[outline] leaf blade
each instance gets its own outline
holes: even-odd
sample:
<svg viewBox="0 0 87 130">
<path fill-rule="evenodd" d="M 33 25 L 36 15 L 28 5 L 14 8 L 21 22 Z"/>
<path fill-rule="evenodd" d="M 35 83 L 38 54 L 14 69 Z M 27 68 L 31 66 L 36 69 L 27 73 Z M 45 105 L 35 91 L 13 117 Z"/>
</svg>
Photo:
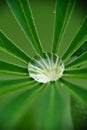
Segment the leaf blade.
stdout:
<svg viewBox="0 0 87 130">
<path fill-rule="evenodd" d="M 71 94 L 77 98 L 82 102 L 86 104 L 84 105 L 87 105 L 87 89 L 84 89 L 80 86 L 78 86 L 70 82 L 63 79 L 60 79 L 60 80 L 64 85 L 71 93 Z"/>
<path fill-rule="evenodd" d="M 21 93 L 9 102 L 5 107 L 0 110 L 0 116 L 1 114 L 0 119 L 0 125 L 1 123 L 4 128 L 5 129 L 10 129 L 14 128 L 14 127 L 20 119 L 25 113 L 28 109 L 31 104 L 39 94 L 44 88 L 45 86 L 41 84 L 33 84 L 33 87 L 32 84 L 30 89 L 30 85 L 25 91 Z M 7 121 L 8 118 L 8 123 Z M 4 124 L 5 121 L 5 126 Z M 6 114 L 3 114 L 4 113 Z"/>
<path fill-rule="evenodd" d="M 12 12 L 21 28 L 23 31 L 26 37 L 35 51 L 41 54 L 42 53 L 42 49 L 39 37 L 36 30 L 34 20 L 31 12 L 30 5 L 29 1 L 25 0 L 26 1 L 18 0 L 13 1 L 11 0 L 6 0 L 7 3 Z"/>
<path fill-rule="evenodd" d="M 86 62 L 87 60 L 87 52 L 84 53 L 78 57 L 76 59 L 65 65 L 66 68 L 74 67 L 78 65 L 80 65 Z"/>
<path fill-rule="evenodd" d="M 0 96 L 5 95 L 3 94 L 8 94 L 8 93 L 22 89 L 31 84 L 32 84 L 32 85 L 36 82 L 31 79 L 32 78 L 27 77 L 25 78 L 14 79 L 6 80 L 0 80 Z"/>
<path fill-rule="evenodd" d="M 15 64 L 11 63 L 1 60 L 0 61 L 0 73 L 8 73 L 20 75 L 28 75 L 28 71 L 27 68 L 20 66 L 19 66 Z"/>
<path fill-rule="evenodd" d="M 83 21 L 83 23 L 82 23 L 74 37 L 70 43 L 70 44 L 68 48 L 65 52 L 62 57 L 63 61 L 67 61 L 69 59 L 67 58 L 71 58 L 69 57 L 74 54 L 80 47 L 80 46 L 84 44 L 85 41 L 86 43 L 87 39 L 87 16 Z"/>
<path fill-rule="evenodd" d="M 50 129 L 51 130 L 56 129 L 54 130 L 58 129 L 63 130 L 62 128 L 62 124 L 64 119 L 63 120 L 64 114 L 65 113 L 63 113 L 65 109 L 63 109 L 64 107 L 64 102 L 59 91 L 57 90 L 57 86 L 54 85 L 54 83 L 49 83 L 47 87 L 46 87 L 44 91 L 40 97 L 39 96 L 37 101 L 38 105 L 37 104 L 34 106 L 35 108 L 35 113 L 36 117 L 35 115 L 36 118 L 35 119 L 37 127 L 35 128 L 39 129 L 43 129 L 46 130 Z"/>
<path fill-rule="evenodd" d="M 87 129 L 87 106 L 81 102 L 76 99 L 77 98 L 71 97 L 71 104 L 70 102 L 71 106 L 71 109 L 72 119 L 74 127 L 75 130 L 83 130 Z"/>
<path fill-rule="evenodd" d="M 55 26 L 54 32 L 53 43 L 52 52 L 55 53 L 57 53 L 59 50 L 61 43 L 62 40 L 67 27 L 72 13 L 73 11 L 73 9 L 75 5 L 75 0 L 71 0 L 67 1 L 69 0 L 64 0 L 63 2 L 60 0 L 56 0 L 56 11 Z"/>
<path fill-rule="evenodd" d="M 26 53 L 22 51 L 24 50 L 22 50 L 16 45 L 14 45 L 16 44 L 12 42 L 0 29 L 0 50 L 1 50 L 11 55 L 16 58 L 25 63 L 28 63 L 30 61 L 30 57 L 26 54 L 24 54 Z"/>
<path fill-rule="evenodd" d="M 65 77 L 72 78 L 70 77 L 75 78 L 82 78 L 87 79 L 87 68 L 83 68 L 79 69 L 75 69 L 65 70 L 64 73 L 64 77 Z"/>
</svg>

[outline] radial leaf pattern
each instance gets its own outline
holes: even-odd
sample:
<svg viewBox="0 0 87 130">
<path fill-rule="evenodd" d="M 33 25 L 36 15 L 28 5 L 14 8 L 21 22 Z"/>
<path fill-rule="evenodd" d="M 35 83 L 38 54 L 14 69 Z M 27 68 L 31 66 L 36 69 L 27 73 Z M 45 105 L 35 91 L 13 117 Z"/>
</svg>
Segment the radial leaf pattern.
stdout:
<svg viewBox="0 0 87 130">
<path fill-rule="evenodd" d="M 73 9 L 75 5 L 75 2 L 77 1 L 73 0 L 64 0 L 63 2 L 59 0 L 56 0 L 56 14 L 55 18 L 56 16 L 55 21 L 55 27 L 54 32 L 53 45 L 52 52 L 54 53 L 58 53 L 61 43 L 61 42 L 63 38 L 63 36 L 69 22 Z"/>
<path fill-rule="evenodd" d="M 28 66 L 29 73 L 30 77 L 31 77 L 37 81 L 39 82 L 46 83 L 51 81 L 55 81 L 59 79 L 61 77 L 62 77 L 64 70 L 64 65 L 61 59 L 56 55 L 51 54 L 47 53 L 42 53 L 42 56 L 38 55 L 33 58 L 32 59 Z"/>
<path fill-rule="evenodd" d="M 74 128 L 71 120 L 72 118 L 70 112 L 72 112 L 66 109 L 66 108 L 70 107 L 70 95 L 73 95 L 79 101 L 87 105 L 87 89 L 83 89 L 83 87 L 70 82 L 70 78 L 81 79 L 87 80 L 87 67 L 84 68 L 85 63 L 87 63 L 87 51 L 80 55 L 81 56 L 76 56 L 74 60 L 71 58 L 76 51 L 82 46 L 87 39 L 87 16 L 83 21 L 83 22 L 77 31 L 74 37 L 69 44 L 65 51 L 62 55 L 62 61 L 57 54 L 62 44 L 61 44 L 72 13 L 75 6 L 76 0 L 63 0 L 65 1 L 57 0 L 55 2 L 55 21 L 52 48 L 49 53 L 44 51 L 37 32 L 34 20 L 32 13 L 30 4 L 30 0 L 5 0 L 10 9 L 12 13 L 15 17 L 19 25 L 23 31 L 26 37 L 36 53 L 36 57 L 31 57 L 24 51 L 19 47 L 4 34 L 3 31 L 0 31 L 0 50 L 6 53 L 11 55 L 11 57 L 16 58 L 27 65 L 27 67 L 12 63 L 7 61 L 9 60 L 4 60 L 0 57 L 0 74 L 9 74 L 13 77 L 10 79 L 6 79 L 0 80 L 0 130 L 12 130 L 12 129 L 16 130 L 23 118 L 28 111 L 30 113 L 29 117 L 25 119 L 27 125 L 27 129 L 36 130 L 69 130 Z M 14 75 L 20 76 L 22 77 L 14 79 Z M 65 105 L 69 100 L 69 106 Z M 68 96 L 62 94 L 67 92 Z M 68 123 L 63 123 L 66 122 L 66 118 Z M 67 118 L 67 115 L 71 116 Z M 45 82 L 38 83 L 42 81 Z M 39 81 L 38 79 L 39 76 Z"/>
<path fill-rule="evenodd" d="M 0 50 L 7 52 L 6 53 L 11 55 L 17 58 L 21 61 L 27 64 L 29 62 L 30 58 L 28 55 L 23 52 L 24 51 L 20 49 L 20 48 L 15 45 L 15 43 L 14 43 L 8 38 L 7 37 L 1 30 L 0 33 Z"/>
<path fill-rule="evenodd" d="M 27 0 L 6 0 L 6 1 L 8 4 L 13 14 L 17 20 L 18 23 L 22 29 L 25 34 L 25 35 L 29 41 L 36 52 L 41 53 L 42 53 L 42 49 L 40 41 L 37 33 L 36 30 L 32 14 L 30 7 L 30 2 Z"/>
</svg>

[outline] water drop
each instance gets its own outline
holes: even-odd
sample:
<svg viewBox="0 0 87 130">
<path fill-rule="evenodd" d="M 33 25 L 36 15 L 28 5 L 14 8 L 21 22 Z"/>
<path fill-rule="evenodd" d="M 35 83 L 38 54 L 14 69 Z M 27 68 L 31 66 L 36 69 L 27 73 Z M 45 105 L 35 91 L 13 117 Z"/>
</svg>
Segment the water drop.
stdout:
<svg viewBox="0 0 87 130">
<path fill-rule="evenodd" d="M 61 77 L 62 77 L 64 69 L 64 64 L 60 58 L 56 54 L 44 53 L 43 52 L 42 56 L 38 55 L 32 58 L 28 65 L 29 76 L 35 80 L 39 82 L 46 83 L 51 81 L 55 81 L 59 79 Z"/>
</svg>

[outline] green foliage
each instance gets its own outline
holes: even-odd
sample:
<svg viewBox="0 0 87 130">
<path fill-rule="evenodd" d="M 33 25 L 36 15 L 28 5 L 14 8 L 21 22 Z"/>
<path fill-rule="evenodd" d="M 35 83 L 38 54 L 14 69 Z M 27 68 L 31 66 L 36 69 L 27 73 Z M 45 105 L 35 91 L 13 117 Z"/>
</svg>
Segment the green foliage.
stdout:
<svg viewBox="0 0 87 130">
<path fill-rule="evenodd" d="M 7 73 L 11 73 L 16 74 L 16 73 L 20 75 L 20 74 L 24 75 L 28 75 L 28 71 L 27 68 L 16 65 L 12 63 L 9 63 L 5 61 L 0 60 L 0 72 L 4 73 L 2 72 Z"/>
<path fill-rule="evenodd" d="M 73 11 L 73 9 L 75 5 L 75 0 L 64 0 L 63 2 L 59 0 L 60 1 L 56 0 L 56 11 L 55 26 L 54 34 L 53 45 L 52 52 L 55 53 L 57 53 L 59 50 L 60 45 L 65 31 L 69 22 L 71 15 Z"/>
<path fill-rule="evenodd" d="M 64 76 L 71 78 L 71 77 L 74 78 L 80 78 L 78 79 L 82 78 L 87 79 L 87 68 L 80 68 L 82 69 L 77 68 L 79 69 L 66 70 L 65 69 Z"/>
<path fill-rule="evenodd" d="M 80 129 L 78 130 L 86 130 L 87 128 L 87 124 L 86 126 L 87 120 L 87 106 L 83 104 L 74 97 L 72 97 L 71 100 L 71 107 L 72 119 L 74 123 L 74 129 L 76 130 Z"/>
<path fill-rule="evenodd" d="M 28 55 L 27 57 L 27 54 L 26 54 L 19 48 L 14 44 L 16 43 L 14 43 L 9 39 L 6 37 L 4 33 L 3 34 L 1 30 L 0 32 L 0 50 L 4 51 L 9 54 L 17 58 L 21 61 L 25 63 L 28 63 L 30 59 Z"/>
<path fill-rule="evenodd" d="M 87 62 L 87 52 L 84 52 L 84 53 L 79 56 L 79 57 L 72 61 L 67 64 L 66 63 L 66 68 L 72 67 L 76 66 L 74 67 L 81 65 L 86 62 Z"/>
<path fill-rule="evenodd" d="M 32 85 L 36 82 L 31 79 L 31 77 L 29 80 L 29 77 L 25 77 L 25 78 L 14 79 L 6 80 L 1 80 L 0 83 L 0 95 L 1 95 L 12 92 L 13 91 L 14 91 L 25 88 L 27 86 L 32 84 Z"/>
<path fill-rule="evenodd" d="M 70 55 L 71 56 L 76 52 L 78 48 L 80 48 L 81 45 L 84 44 L 85 41 L 87 41 L 87 17 L 86 17 L 83 22 L 79 29 L 75 35 L 75 36 L 71 42 L 68 49 L 66 51 L 62 58 L 64 61 L 68 59 L 69 57 L 70 59 Z"/>
<path fill-rule="evenodd" d="M 76 97 L 80 99 L 79 100 L 83 101 L 83 104 L 84 102 L 87 106 L 87 90 L 86 90 L 82 88 L 80 87 L 82 86 L 78 86 L 69 82 L 65 80 L 61 79 L 60 81 L 64 84 L 64 86 L 68 87 L 67 88 L 71 93 L 72 94 Z"/>
<path fill-rule="evenodd" d="M 8 4 L 12 12 L 17 20 L 17 21 L 22 29 L 24 31 L 25 35 L 29 41 L 36 52 L 41 53 L 42 53 L 42 51 L 41 44 L 36 31 L 33 18 L 30 7 L 30 5 L 29 1 L 25 0 L 26 1 L 18 0 L 14 0 L 16 1 L 10 0 L 6 0 L 6 1 Z"/>
<path fill-rule="evenodd" d="M 12 41 L 0 30 L 0 50 L 16 58 L 26 64 L 23 66 L 8 62 L 9 61 L 0 59 L 0 74 L 10 74 L 12 77 L 12 79 L 7 78 L 6 80 L 0 80 L 0 130 L 9 130 L 24 129 L 23 122 L 29 122 L 25 126 L 26 130 L 59 130 L 69 130 L 74 127 L 74 123 L 76 127 L 74 120 L 75 116 L 73 116 L 72 111 L 68 109 L 72 106 L 71 94 L 76 100 L 81 102 L 82 104 L 87 105 L 87 89 L 84 89 L 83 86 L 76 85 L 74 82 L 72 84 L 69 80 L 74 78 L 82 80 L 82 79 L 87 80 L 87 67 L 84 67 L 85 63 L 87 63 L 87 50 L 82 54 L 78 56 L 77 55 L 73 61 L 71 58 L 78 50 L 87 40 L 87 17 L 86 17 L 76 33 L 74 37 L 70 43 L 68 48 L 66 48 L 62 58 L 65 64 L 65 70 L 63 76 L 58 81 L 52 82 L 45 84 L 39 83 L 35 81 L 29 77 L 28 67 L 25 66 L 26 65 L 28 66 L 29 61 L 31 60 L 30 56 Z M 33 16 L 31 10 L 30 5 L 30 1 L 26 0 L 6 0 L 6 4 L 7 3 L 12 13 L 15 17 L 18 23 L 35 52 L 41 55 L 44 51 L 37 32 Z M 49 52 L 58 53 L 62 43 L 63 37 L 65 33 L 70 20 L 71 15 L 73 11 L 75 4 L 76 0 L 66 0 L 62 1 L 60 0 L 56 0 L 55 4 L 56 6 L 56 12 L 54 32 L 53 37 L 52 50 Z M 23 77 L 14 79 L 14 75 Z M 71 120 L 71 119 L 73 119 L 73 125 Z M 79 66 L 84 65 L 81 67 Z"/>
</svg>

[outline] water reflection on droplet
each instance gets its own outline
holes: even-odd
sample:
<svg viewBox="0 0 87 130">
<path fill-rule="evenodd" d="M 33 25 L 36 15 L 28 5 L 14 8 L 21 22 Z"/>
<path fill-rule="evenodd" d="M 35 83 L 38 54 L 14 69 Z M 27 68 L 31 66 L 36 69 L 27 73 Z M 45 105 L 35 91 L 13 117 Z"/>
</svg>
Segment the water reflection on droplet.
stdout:
<svg viewBox="0 0 87 130">
<path fill-rule="evenodd" d="M 64 70 L 64 64 L 60 58 L 56 54 L 44 53 L 43 52 L 42 56 L 38 55 L 32 58 L 29 64 L 28 65 L 29 76 L 35 80 L 39 82 L 46 83 L 51 81 L 55 81 L 59 79 L 61 77 L 62 77 Z"/>
</svg>

